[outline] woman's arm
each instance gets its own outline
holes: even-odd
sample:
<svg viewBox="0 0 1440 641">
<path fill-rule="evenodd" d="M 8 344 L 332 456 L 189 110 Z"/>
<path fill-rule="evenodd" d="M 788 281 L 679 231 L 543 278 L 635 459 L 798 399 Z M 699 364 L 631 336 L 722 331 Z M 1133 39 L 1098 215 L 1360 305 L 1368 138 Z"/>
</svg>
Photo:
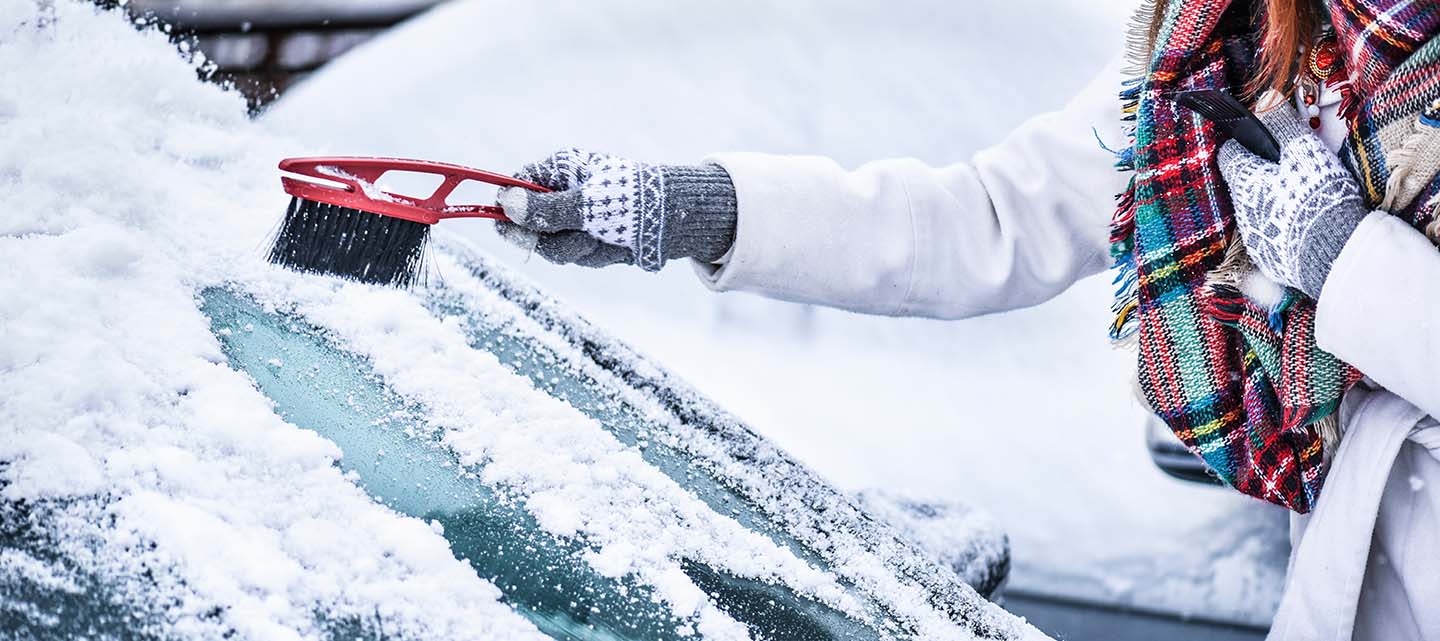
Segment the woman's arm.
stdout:
<svg viewBox="0 0 1440 641">
<path fill-rule="evenodd" d="M 1319 346 L 1350 363 L 1378 383 L 1433 416 L 1440 416 L 1440 251 L 1420 233 L 1396 217 L 1378 211 L 1365 218 L 1350 237 L 1331 268 L 1319 298 L 1316 320 L 1316 336 Z"/>
<path fill-rule="evenodd" d="M 1115 157 L 1100 145 L 1125 145 L 1118 94 L 1122 80 L 1118 62 L 1109 66 L 1062 110 L 1029 120 L 998 145 L 975 155 L 971 162 L 933 169 L 916 160 L 882 160 L 848 172 L 827 158 L 724 153 L 708 159 L 725 167 L 735 186 L 739 217 L 734 246 L 721 265 L 699 264 L 701 275 L 716 290 L 744 290 L 786 300 L 827 305 L 866 313 L 958 318 L 1034 305 L 1057 295 L 1076 281 L 1108 267 L 1108 222 L 1127 178 L 1114 168 Z"/>
</svg>

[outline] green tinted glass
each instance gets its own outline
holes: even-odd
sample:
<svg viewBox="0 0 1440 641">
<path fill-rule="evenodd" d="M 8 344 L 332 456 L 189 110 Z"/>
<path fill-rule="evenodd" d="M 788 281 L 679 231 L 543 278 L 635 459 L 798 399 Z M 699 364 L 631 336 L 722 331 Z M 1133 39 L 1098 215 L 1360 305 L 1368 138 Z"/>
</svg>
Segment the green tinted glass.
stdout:
<svg viewBox="0 0 1440 641">
<path fill-rule="evenodd" d="M 600 576 L 584 561 L 580 544 L 559 541 L 542 530 L 525 509 L 505 500 L 479 481 L 425 428 L 422 411 L 387 389 L 362 359 L 335 348 L 318 332 L 294 318 L 268 312 L 244 296 L 219 288 L 203 293 L 203 306 L 232 366 L 249 373 L 287 421 L 325 436 L 344 451 L 340 465 L 373 497 L 396 511 L 439 524 L 454 553 L 502 590 L 507 601 L 549 635 L 561 639 L 679 639 L 682 625 L 642 584 Z M 877 630 L 781 586 L 743 580 L 695 562 L 686 562 L 686 573 L 726 612 L 765 639 L 863 639 L 883 637 Z M 479 319 L 470 318 L 474 345 L 491 348 L 507 362 L 605 423 L 606 427 L 634 441 L 643 427 L 633 409 L 603 395 L 549 355 L 542 355 L 520 338 L 494 329 L 484 332 Z M 715 507 L 723 507 L 749 525 L 762 524 L 772 537 L 781 536 L 760 515 L 707 476 L 690 469 L 673 449 L 661 446 L 646 447 L 647 460 L 694 482 L 687 485 Z"/>
</svg>

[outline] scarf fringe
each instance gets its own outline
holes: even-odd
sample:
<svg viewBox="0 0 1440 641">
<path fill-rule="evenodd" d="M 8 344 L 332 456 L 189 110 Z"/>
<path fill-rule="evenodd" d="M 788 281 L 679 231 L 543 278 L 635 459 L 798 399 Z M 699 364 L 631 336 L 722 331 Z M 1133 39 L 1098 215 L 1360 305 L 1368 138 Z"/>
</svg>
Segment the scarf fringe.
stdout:
<svg viewBox="0 0 1440 641">
<path fill-rule="evenodd" d="M 1324 459 L 1328 463 L 1332 458 L 1340 443 L 1342 434 L 1338 411 L 1334 411 L 1314 423 L 1314 427 L 1321 437 Z"/>
<path fill-rule="evenodd" d="M 1407 210 L 1427 191 L 1440 169 L 1440 154 L 1436 150 L 1440 142 L 1440 121 L 1428 114 L 1440 107 L 1440 100 L 1419 117 L 1411 121 L 1400 142 L 1395 147 L 1386 149 L 1385 162 L 1389 174 L 1384 189 L 1385 198 L 1377 208 L 1394 213 Z M 1397 129 L 1402 125 L 1394 125 Z"/>
<path fill-rule="evenodd" d="M 1123 350 L 1136 347 L 1137 339 L 1139 298 L 1139 279 L 1135 253 L 1134 233 L 1137 208 L 1136 179 L 1132 176 L 1124 191 L 1116 196 L 1116 210 L 1112 218 L 1109 240 L 1115 275 L 1113 282 L 1116 290 L 1111 310 L 1114 315 L 1109 334 L 1113 345 Z M 1144 84 L 1143 75 L 1124 81 L 1119 97 L 1122 101 L 1123 119 L 1126 123 L 1127 146 L 1116 154 L 1116 169 L 1123 172 L 1133 172 L 1135 165 L 1135 129 L 1132 123 L 1136 122 L 1140 99 Z M 1149 0 L 1141 10 L 1142 14 L 1147 8 L 1153 16 L 1154 0 Z M 1147 18 L 1144 24 L 1147 43 L 1149 24 Z M 1137 14 L 1135 27 L 1140 19 Z"/>
<path fill-rule="evenodd" d="M 1298 295 L 1288 289 L 1276 302 L 1268 304 L 1245 294 L 1243 283 L 1258 274 L 1258 270 L 1249 257 L 1239 237 L 1232 239 L 1220 264 L 1207 274 L 1205 289 L 1208 294 L 1205 309 L 1210 316 L 1219 322 L 1228 326 L 1235 326 L 1248 303 L 1254 303 L 1266 307 L 1267 323 L 1277 334 L 1283 332 L 1286 313 L 1298 299 Z"/>
<path fill-rule="evenodd" d="M 1143 0 L 1132 15 L 1126 27 L 1125 62 L 1123 73 L 1128 76 L 1140 76 L 1148 72 L 1153 47 L 1152 30 L 1159 0 Z"/>
<path fill-rule="evenodd" d="M 1133 180 L 1131 186 L 1116 199 L 1120 202 L 1112 224 L 1111 239 L 1111 253 L 1114 260 L 1113 267 L 1116 273 L 1112 283 L 1116 289 L 1111 309 L 1115 316 L 1110 327 L 1110 339 L 1115 342 L 1125 341 L 1138 330 L 1139 280 L 1133 237 L 1135 208 Z"/>
<path fill-rule="evenodd" d="M 1205 311 L 1217 321 L 1228 326 L 1235 326 L 1240 319 L 1245 308 L 1246 299 L 1241 289 L 1241 284 L 1251 271 L 1255 269 L 1246 252 L 1242 242 L 1232 238 L 1221 263 L 1207 274 L 1205 289 L 1208 293 Z"/>
<path fill-rule="evenodd" d="M 1430 221 L 1424 228 L 1425 235 L 1430 239 L 1433 244 L 1440 246 L 1440 191 L 1437 191 L 1435 195 L 1429 198 L 1425 203 L 1421 205 L 1421 211 L 1420 216 L 1427 217 Z"/>
</svg>

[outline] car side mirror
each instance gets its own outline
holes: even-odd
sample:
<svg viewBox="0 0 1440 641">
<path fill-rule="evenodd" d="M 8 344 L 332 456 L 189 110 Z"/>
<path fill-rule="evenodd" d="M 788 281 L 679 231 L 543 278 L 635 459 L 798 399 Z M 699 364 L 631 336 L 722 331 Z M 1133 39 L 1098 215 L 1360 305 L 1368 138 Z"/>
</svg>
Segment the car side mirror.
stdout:
<svg viewBox="0 0 1440 641">
<path fill-rule="evenodd" d="M 1174 478 L 1186 481 L 1216 485 L 1223 485 L 1220 479 L 1201 458 L 1190 451 L 1160 418 L 1152 414 L 1147 414 L 1145 429 L 1146 446 L 1152 460 L 1163 472 Z"/>
</svg>

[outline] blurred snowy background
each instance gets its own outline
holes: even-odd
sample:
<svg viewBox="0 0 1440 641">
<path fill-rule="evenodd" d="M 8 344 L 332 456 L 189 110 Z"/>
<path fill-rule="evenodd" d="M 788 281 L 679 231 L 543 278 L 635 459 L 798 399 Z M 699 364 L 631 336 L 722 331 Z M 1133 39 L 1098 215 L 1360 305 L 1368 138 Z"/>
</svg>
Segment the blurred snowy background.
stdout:
<svg viewBox="0 0 1440 641">
<path fill-rule="evenodd" d="M 924 499 L 968 502 L 991 512 L 1010 534 L 1013 548 L 1012 594 L 1062 598 L 1259 625 L 1267 624 L 1280 590 L 1287 548 L 1284 514 L 1227 490 L 1173 480 L 1153 466 L 1144 444 L 1144 416 L 1129 391 L 1133 355 L 1113 350 L 1106 341 L 1110 285 L 1102 274 L 1035 309 L 959 322 L 874 318 L 736 294 L 712 295 L 678 262 L 656 277 L 620 266 L 598 271 L 557 267 L 501 244 L 485 222 L 446 223 L 445 229 L 472 239 L 604 328 L 667 366 L 844 488 L 884 488 Z M 878 158 L 909 155 L 938 165 L 964 160 L 1032 115 L 1059 107 L 1118 50 L 1134 0 L 861 1 L 845 0 L 637 2 L 471 0 L 447 3 L 391 30 L 351 38 L 336 59 L 293 86 L 259 118 L 311 146 L 302 152 L 420 157 L 508 172 L 563 145 L 589 147 L 656 162 L 695 162 L 711 151 L 738 150 L 829 155 L 850 166 Z M 330 11 L 373 9 L 387 3 L 323 2 Z"/>
</svg>

